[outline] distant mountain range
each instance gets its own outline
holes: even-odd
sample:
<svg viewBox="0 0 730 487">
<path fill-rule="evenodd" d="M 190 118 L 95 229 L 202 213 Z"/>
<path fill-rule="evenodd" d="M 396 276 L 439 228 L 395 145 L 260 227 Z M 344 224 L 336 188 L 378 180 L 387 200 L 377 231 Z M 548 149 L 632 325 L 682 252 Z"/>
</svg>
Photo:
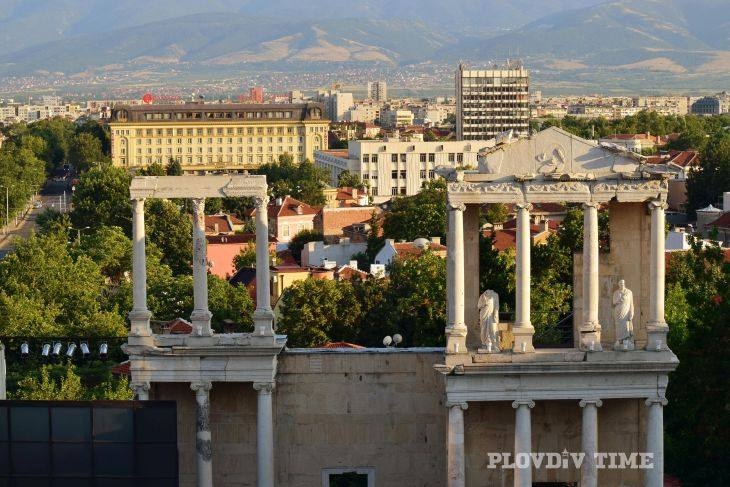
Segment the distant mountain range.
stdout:
<svg viewBox="0 0 730 487">
<path fill-rule="evenodd" d="M 730 72 L 730 0 L 623 0 L 608 2 L 597 0 L 337 0 L 194 0 L 118 0 L 0 0 L 0 75 L 18 75 L 42 71 L 71 73 L 147 69 L 151 66 L 170 65 L 210 70 L 244 67 L 278 68 L 285 66 L 315 67 L 335 63 L 402 65 L 427 61 L 455 63 L 462 59 L 476 63 L 521 56 L 531 67 L 568 78 L 575 72 L 652 72 L 678 76 L 716 75 L 721 77 Z"/>
</svg>

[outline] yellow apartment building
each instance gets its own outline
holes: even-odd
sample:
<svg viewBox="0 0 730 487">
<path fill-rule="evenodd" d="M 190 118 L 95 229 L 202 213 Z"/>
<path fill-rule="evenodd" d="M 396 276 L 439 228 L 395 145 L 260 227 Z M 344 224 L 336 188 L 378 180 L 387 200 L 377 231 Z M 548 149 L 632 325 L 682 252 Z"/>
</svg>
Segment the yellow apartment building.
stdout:
<svg viewBox="0 0 730 487">
<path fill-rule="evenodd" d="M 144 168 L 154 163 L 167 164 L 171 158 L 179 160 L 185 173 L 252 169 L 266 163 L 277 161 L 280 154 L 291 153 L 296 163 L 307 159 L 314 161 L 314 151 L 327 149 L 328 120 L 324 118 L 322 105 L 317 103 L 287 104 L 221 104 L 187 103 L 175 105 L 118 106 L 114 109 L 110 123 L 112 162 L 114 166 L 132 169 Z"/>
</svg>

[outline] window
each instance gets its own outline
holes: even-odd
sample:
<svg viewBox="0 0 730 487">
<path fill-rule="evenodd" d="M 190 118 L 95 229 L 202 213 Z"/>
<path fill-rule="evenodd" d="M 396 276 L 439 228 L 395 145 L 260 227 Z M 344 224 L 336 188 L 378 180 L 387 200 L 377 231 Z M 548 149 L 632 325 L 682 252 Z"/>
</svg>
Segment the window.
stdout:
<svg viewBox="0 0 730 487">
<path fill-rule="evenodd" d="M 458 163 L 462 163 L 463 161 L 463 153 L 458 153 L 457 156 L 457 161 Z"/>
<path fill-rule="evenodd" d="M 420 170 L 420 178 L 425 180 L 426 176 L 427 171 L 425 170 Z"/>
<path fill-rule="evenodd" d="M 422 153 L 419 155 L 420 161 L 421 162 L 426 162 L 427 158 L 426 160 L 427 157 L 426 153 Z"/>
<path fill-rule="evenodd" d="M 371 162 L 376 163 L 378 162 L 378 155 L 376 154 L 372 154 L 371 161 Z"/>
<path fill-rule="evenodd" d="M 369 163 L 370 158 L 369 154 L 363 154 L 362 159 L 364 163 Z"/>
<path fill-rule="evenodd" d="M 391 175 L 392 179 L 398 179 L 398 172 L 397 170 L 393 170 L 392 172 L 391 170 Z"/>
<path fill-rule="evenodd" d="M 398 194 L 398 188 L 396 187 L 392 187 L 391 190 L 391 195 L 395 196 L 396 195 Z"/>
<path fill-rule="evenodd" d="M 400 194 L 402 195 L 406 195 L 406 189 L 405 187 L 401 187 L 400 190 Z"/>
<path fill-rule="evenodd" d="M 454 162 L 455 160 L 455 154 L 453 153 L 449 153 L 448 157 L 448 161 L 450 162 Z"/>
<path fill-rule="evenodd" d="M 406 170 L 401 170 L 400 173 L 400 178 L 402 179 L 406 179 Z"/>
<path fill-rule="evenodd" d="M 391 157 L 391 161 L 395 163 L 399 162 L 398 161 L 398 155 L 396 154 L 392 154 Z"/>
<path fill-rule="evenodd" d="M 434 179 L 435 177 L 435 170 L 430 170 L 429 169 L 428 174 L 429 179 Z"/>
<path fill-rule="evenodd" d="M 432 162 L 431 163 L 435 162 L 435 153 L 429 153 L 428 156 L 428 162 Z"/>
<path fill-rule="evenodd" d="M 406 156 L 408 156 L 404 153 L 403 153 L 401 154 L 400 155 L 400 162 L 406 162 Z"/>
</svg>

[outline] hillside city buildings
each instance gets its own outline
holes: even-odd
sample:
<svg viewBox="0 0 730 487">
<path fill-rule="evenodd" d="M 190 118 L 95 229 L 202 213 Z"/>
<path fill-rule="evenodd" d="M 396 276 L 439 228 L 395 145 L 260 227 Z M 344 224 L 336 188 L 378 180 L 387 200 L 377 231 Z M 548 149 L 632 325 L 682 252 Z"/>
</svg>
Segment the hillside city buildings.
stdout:
<svg viewBox="0 0 730 487">
<path fill-rule="evenodd" d="M 388 99 L 387 92 L 387 83 L 384 81 L 376 81 L 372 82 L 367 82 L 367 99 L 369 99 L 378 102 L 383 102 Z"/>
<path fill-rule="evenodd" d="M 528 136 L 530 111 L 529 104 L 529 72 L 519 63 L 485 69 L 470 69 L 461 63 L 456 71 L 455 78 L 456 113 L 456 140 L 482 140 L 492 138 L 503 132 L 512 131 L 515 137 Z"/>
<path fill-rule="evenodd" d="M 178 159 L 184 171 L 210 171 L 251 169 L 277 160 L 280 155 L 291 154 L 296 162 L 314 160 L 314 151 L 327 149 L 329 120 L 324 117 L 322 105 L 316 103 L 294 104 L 214 104 L 189 103 L 178 105 L 159 105 L 125 106 L 115 108 L 110 123 L 113 166 L 128 168 L 143 168 L 153 163 L 167 164 L 170 159 Z"/>
</svg>

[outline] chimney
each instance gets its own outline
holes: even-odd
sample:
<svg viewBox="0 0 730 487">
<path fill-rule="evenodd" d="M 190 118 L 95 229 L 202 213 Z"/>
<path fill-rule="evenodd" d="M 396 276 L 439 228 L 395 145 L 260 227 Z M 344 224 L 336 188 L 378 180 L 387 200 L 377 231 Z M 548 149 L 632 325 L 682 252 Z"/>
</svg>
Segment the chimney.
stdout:
<svg viewBox="0 0 730 487">
<path fill-rule="evenodd" d="M 283 201 L 281 197 L 277 197 L 275 200 L 275 205 L 281 207 L 283 203 Z"/>
<path fill-rule="evenodd" d="M 441 243 L 441 237 L 431 237 L 430 239 L 433 244 L 440 245 Z"/>
<path fill-rule="evenodd" d="M 297 207 L 295 209 L 297 215 L 302 215 L 303 213 L 303 209 L 302 205 L 297 205 Z"/>
<path fill-rule="evenodd" d="M 356 260 L 350 260 L 349 263 L 349 267 L 354 268 L 352 269 L 358 270 L 358 261 Z"/>
<path fill-rule="evenodd" d="M 730 212 L 730 191 L 727 191 L 723 193 L 723 210 L 726 212 Z"/>
<path fill-rule="evenodd" d="M 393 247 L 395 243 L 395 240 L 393 239 L 386 239 L 385 241 L 385 245 L 389 245 L 389 246 Z"/>
<path fill-rule="evenodd" d="M 219 234 L 219 225 L 218 223 L 214 223 L 214 232 L 215 234 Z"/>
<path fill-rule="evenodd" d="M 358 192 L 357 188 L 355 188 L 353 187 L 351 192 L 352 196 L 352 199 L 357 199 Z"/>
<path fill-rule="evenodd" d="M 543 222 L 543 231 L 545 232 L 549 231 L 549 220 L 547 219 L 546 218 Z"/>
</svg>

